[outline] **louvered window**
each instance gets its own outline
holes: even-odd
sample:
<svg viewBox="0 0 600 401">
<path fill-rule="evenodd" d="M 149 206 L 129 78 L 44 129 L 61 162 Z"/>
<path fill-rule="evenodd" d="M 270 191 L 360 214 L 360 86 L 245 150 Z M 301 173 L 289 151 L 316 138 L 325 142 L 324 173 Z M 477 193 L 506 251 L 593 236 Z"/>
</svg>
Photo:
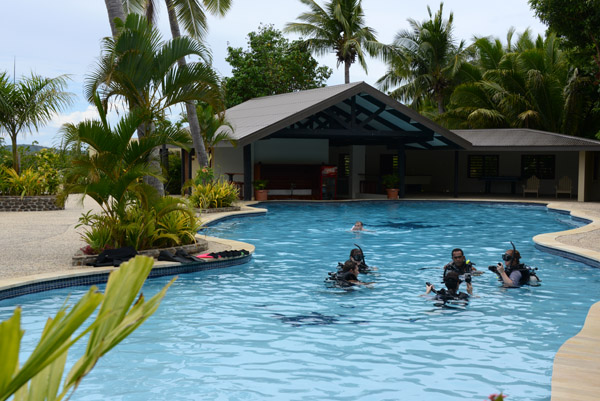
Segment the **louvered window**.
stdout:
<svg viewBox="0 0 600 401">
<path fill-rule="evenodd" d="M 495 177 L 499 175 L 499 159 L 498 155 L 470 155 L 468 158 L 468 177 L 472 178 Z"/>
<path fill-rule="evenodd" d="M 523 178 L 528 178 L 534 175 L 540 179 L 555 179 L 555 155 L 522 155 L 521 160 L 521 173 Z"/>
</svg>

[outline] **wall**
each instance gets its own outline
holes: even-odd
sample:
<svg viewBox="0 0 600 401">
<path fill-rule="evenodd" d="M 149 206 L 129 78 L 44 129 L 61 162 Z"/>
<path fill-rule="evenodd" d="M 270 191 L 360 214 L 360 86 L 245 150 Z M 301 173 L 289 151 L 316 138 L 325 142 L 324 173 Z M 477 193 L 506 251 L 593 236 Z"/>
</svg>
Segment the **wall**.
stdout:
<svg viewBox="0 0 600 401">
<path fill-rule="evenodd" d="M 56 196 L 26 196 L 22 198 L 19 196 L 0 196 L 0 211 L 43 211 L 64 210 L 64 205 L 60 207 L 56 205 Z"/>
</svg>

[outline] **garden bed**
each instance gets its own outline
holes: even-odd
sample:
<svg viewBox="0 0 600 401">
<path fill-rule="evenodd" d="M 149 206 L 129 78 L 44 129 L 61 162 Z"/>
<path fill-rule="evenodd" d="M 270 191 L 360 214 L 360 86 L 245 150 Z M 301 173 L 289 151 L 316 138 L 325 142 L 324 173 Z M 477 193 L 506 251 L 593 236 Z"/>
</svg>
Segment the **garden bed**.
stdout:
<svg viewBox="0 0 600 401">
<path fill-rule="evenodd" d="M 208 249 L 208 242 L 203 239 L 196 238 L 197 243 L 193 244 L 185 245 L 181 246 L 157 249 L 150 249 L 146 250 L 138 251 L 138 254 L 152 257 L 156 259 L 159 255 L 160 251 L 165 250 L 173 254 L 179 249 L 183 250 L 190 254 L 198 253 L 204 251 Z M 86 263 L 91 263 L 95 262 L 98 255 L 87 255 L 82 253 L 84 252 L 80 251 L 72 258 L 72 266 L 84 266 L 88 264 Z"/>
<path fill-rule="evenodd" d="M 48 195 L 46 196 L 0 196 L 0 211 L 20 212 L 31 211 L 47 211 L 64 210 L 64 206 L 58 206 L 56 200 L 56 195 Z"/>
</svg>

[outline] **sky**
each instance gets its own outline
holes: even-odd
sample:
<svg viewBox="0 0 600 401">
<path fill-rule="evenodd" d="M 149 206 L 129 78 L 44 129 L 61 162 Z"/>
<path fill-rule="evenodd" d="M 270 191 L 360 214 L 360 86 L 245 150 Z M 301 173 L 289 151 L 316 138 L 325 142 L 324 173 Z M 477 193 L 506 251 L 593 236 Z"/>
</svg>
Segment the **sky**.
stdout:
<svg viewBox="0 0 600 401">
<path fill-rule="evenodd" d="M 38 132 L 19 134 L 18 144 L 35 141 L 44 146 L 58 145 L 60 139 L 58 131 L 63 123 L 75 123 L 98 116 L 94 107 L 88 104 L 83 95 L 83 83 L 95 66 L 100 52 L 102 38 L 111 34 L 104 0 L 0 0 L 2 7 L 0 18 L 0 71 L 7 71 L 11 77 L 16 74 L 17 79 L 34 73 L 48 77 L 68 74 L 71 79 L 68 90 L 75 95 L 73 105 L 55 118 Z M 261 24 L 271 24 L 282 30 L 286 23 L 296 21 L 297 16 L 309 9 L 298 0 L 233 0 L 229 13 L 223 18 L 209 17 L 209 31 L 206 41 L 213 54 L 213 66 L 221 76 L 231 76 L 231 68 L 225 60 L 228 46 L 247 48 L 247 34 L 258 29 Z M 473 36 L 494 36 L 505 42 L 508 29 L 513 26 L 518 34 L 528 28 L 535 35 L 545 33 L 545 27 L 534 15 L 526 0 L 445 0 L 443 17 L 447 19 L 451 11 L 454 15 L 454 33 L 456 38 L 470 43 Z M 408 18 L 421 22 L 428 19 L 427 5 L 434 14 L 439 9 L 440 1 L 398 0 L 362 0 L 366 24 L 376 30 L 379 42 L 391 43 L 396 33 L 409 28 Z M 372 86 L 386 72 L 386 66 L 377 59 L 367 59 L 368 73 L 355 63 L 349 72 L 351 82 L 364 81 Z M 334 70 L 327 85 L 344 84 L 343 65 L 338 68 L 333 54 L 316 59 Z M 165 40 L 171 38 L 164 2 L 158 0 L 161 9 L 158 25 Z M 173 115 L 178 115 L 181 110 L 173 110 Z M 286 35 L 291 40 L 298 36 Z M 316 0 L 321 6 L 325 0 Z"/>
</svg>

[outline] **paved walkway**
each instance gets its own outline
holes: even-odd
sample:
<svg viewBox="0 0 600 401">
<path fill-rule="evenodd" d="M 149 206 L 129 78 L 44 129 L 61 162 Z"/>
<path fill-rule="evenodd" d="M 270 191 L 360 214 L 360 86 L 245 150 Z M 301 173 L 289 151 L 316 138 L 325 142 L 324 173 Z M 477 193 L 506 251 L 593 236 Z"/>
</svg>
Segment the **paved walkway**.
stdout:
<svg viewBox="0 0 600 401">
<path fill-rule="evenodd" d="M 71 258 L 84 244 L 81 238 L 82 229 L 77 227 L 78 220 L 82 213 L 89 210 L 98 211 L 98 206 L 90 199 L 81 202 L 70 196 L 64 210 L 49 212 L 0 212 L 0 248 L 2 252 L 0 259 L 0 287 L 37 279 L 41 280 L 66 274 L 70 275 L 90 269 L 85 267 L 71 266 Z M 555 358 L 552 382 L 552 401 L 596 400 L 600 391 L 600 320 L 600 301 L 590 309 L 585 326 L 579 334 L 566 342 L 560 349 Z M 600 262 L 600 202 L 584 203 L 570 200 L 507 198 L 468 198 L 428 197 L 411 199 L 461 201 L 477 201 L 538 202 L 546 204 L 549 208 L 569 211 L 572 215 L 592 220 L 591 224 L 575 229 L 558 233 L 539 233 L 533 240 L 541 245 L 581 255 Z M 240 244 L 208 237 L 209 253 L 225 250 Z M 223 213 L 202 215 L 203 223 L 223 217 Z M 241 214 L 251 209 L 245 207 Z"/>
</svg>

